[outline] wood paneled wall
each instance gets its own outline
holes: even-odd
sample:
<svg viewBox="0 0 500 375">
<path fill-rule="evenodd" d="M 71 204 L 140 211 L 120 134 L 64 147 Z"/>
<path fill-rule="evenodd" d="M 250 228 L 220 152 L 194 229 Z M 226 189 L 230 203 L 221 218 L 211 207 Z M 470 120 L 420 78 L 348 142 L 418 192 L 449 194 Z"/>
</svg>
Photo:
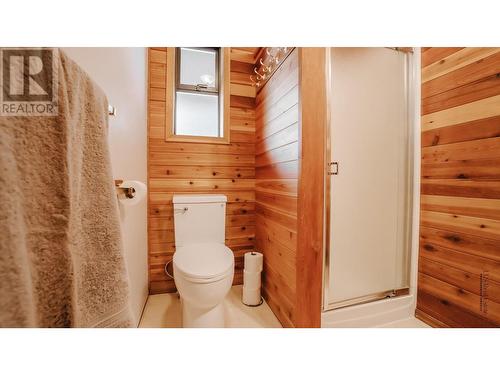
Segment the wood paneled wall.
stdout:
<svg viewBox="0 0 500 375">
<path fill-rule="evenodd" d="M 500 327 L 500 48 L 422 48 L 422 105 L 421 216 L 417 316 L 435 326 L 452 327 Z"/>
<path fill-rule="evenodd" d="M 300 147 L 300 172 L 298 184 L 298 215 L 297 256 L 297 290 L 295 326 L 317 328 L 321 327 L 321 309 L 322 299 L 324 247 L 325 199 L 325 179 L 327 166 L 326 153 L 326 144 L 328 120 L 327 85 L 328 85 L 326 69 L 327 63 L 326 48 L 314 48 L 308 47 L 299 49 L 300 129 L 299 137 Z"/>
<path fill-rule="evenodd" d="M 148 184 L 149 189 L 148 212 L 149 270 L 149 286 L 151 294 L 175 291 L 175 283 L 164 274 L 164 264 L 173 258 L 174 242 L 172 196 L 176 193 L 218 193 L 228 195 L 226 225 L 226 243 L 235 253 L 236 270 L 234 284 L 242 284 L 243 253 L 253 249 L 256 228 L 255 201 L 255 89 L 251 85 L 249 77 L 254 65 L 258 48 L 231 48 L 231 73 L 230 144 L 206 144 L 165 141 L 166 91 L 166 71 L 167 53 L 166 48 L 149 48 L 148 157 Z"/>
<path fill-rule="evenodd" d="M 293 327 L 296 317 L 296 270 L 297 248 L 297 216 L 299 164 L 299 92 L 298 51 L 296 48 L 287 58 L 257 95 L 256 100 L 256 217 L 256 250 L 264 253 L 263 294 L 265 299 L 282 324 L 287 327 Z"/>
</svg>

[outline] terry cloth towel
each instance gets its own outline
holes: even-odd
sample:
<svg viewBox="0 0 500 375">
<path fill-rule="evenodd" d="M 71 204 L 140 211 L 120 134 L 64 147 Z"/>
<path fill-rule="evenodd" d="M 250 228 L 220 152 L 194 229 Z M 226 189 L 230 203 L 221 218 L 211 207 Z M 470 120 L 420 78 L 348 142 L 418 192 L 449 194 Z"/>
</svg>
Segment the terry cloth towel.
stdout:
<svg viewBox="0 0 500 375">
<path fill-rule="evenodd" d="M 108 133 L 108 103 L 104 93 L 79 66 L 58 49 L 53 49 L 59 72 L 58 103 L 59 108 L 57 116 L 0 117 L 0 327 L 131 327 L 132 321 L 128 298 L 128 278 L 123 251 L 117 199 L 113 183 L 107 137 Z"/>
</svg>

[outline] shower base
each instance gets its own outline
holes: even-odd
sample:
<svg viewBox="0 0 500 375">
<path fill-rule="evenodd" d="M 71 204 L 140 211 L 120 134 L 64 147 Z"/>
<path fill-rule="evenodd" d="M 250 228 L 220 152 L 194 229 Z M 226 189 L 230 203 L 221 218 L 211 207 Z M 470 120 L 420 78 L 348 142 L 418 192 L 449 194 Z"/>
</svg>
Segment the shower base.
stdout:
<svg viewBox="0 0 500 375">
<path fill-rule="evenodd" d="M 400 320 L 414 318 L 415 306 L 415 296 L 411 294 L 409 295 L 385 299 L 353 306 L 345 307 L 323 312 L 321 318 L 321 326 L 324 328 L 360 328 L 381 327 Z"/>
</svg>

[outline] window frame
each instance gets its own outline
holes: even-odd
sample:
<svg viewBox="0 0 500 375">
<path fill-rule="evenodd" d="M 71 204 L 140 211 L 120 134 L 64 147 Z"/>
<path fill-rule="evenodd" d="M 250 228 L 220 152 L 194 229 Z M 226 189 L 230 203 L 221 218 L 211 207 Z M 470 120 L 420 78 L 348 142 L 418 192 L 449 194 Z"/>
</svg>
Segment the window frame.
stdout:
<svg viewBox="0 0 500 375">
<path fill-rule="evenodd" d="M 167 47 L 166 87 L 166 102 L 165 141 L 170 142 L 218 143 L 230 144 L 230 129 L 229 125 L 230 117 L 230 52 L 229 48 L 218 48 L 218 57 L 219 63 L 216 69 L 216 85 L 215 89 L 196 88 L 194 85 L 180 85 L 180 55 L 179 50 L 175 47 Z M 204 94 L 218 95 L 219 99 L 219 133 L 222 129 L 222 136 L 218 137 L 190 135 L 179 135 L 175 134 L 175 129 L 176 95 L 177 91 Z M 204 49 L 202 46 L 195 49 Z"/>
</svg>

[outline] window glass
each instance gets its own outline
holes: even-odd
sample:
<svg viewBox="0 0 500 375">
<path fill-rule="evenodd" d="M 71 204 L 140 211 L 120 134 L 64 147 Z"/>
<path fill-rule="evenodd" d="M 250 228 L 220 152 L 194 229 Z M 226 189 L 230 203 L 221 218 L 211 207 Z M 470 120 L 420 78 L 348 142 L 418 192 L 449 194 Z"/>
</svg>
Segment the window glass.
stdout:
<svg viewBox="0 0 500 375">
<path fill-rule="evenodd" d="M 215 89 L 217 85 L 217 55 L 217 49 L 179 48 L 180 54 L 180 76 L 179 83 L 182 85 L 198 86 L 196 85 L 206 85 L 206 87 Z"/>
<path fill-rule="evenodd" d="M 176 107 L 175 130 L 175 134 L 179 135 L 202 136 L 218 137 L 223 135 L 219 133 L 219 99 L 218 95 L 198 93 L 194 93 L 178 91 L 176 94 Z"/>
</svg>

